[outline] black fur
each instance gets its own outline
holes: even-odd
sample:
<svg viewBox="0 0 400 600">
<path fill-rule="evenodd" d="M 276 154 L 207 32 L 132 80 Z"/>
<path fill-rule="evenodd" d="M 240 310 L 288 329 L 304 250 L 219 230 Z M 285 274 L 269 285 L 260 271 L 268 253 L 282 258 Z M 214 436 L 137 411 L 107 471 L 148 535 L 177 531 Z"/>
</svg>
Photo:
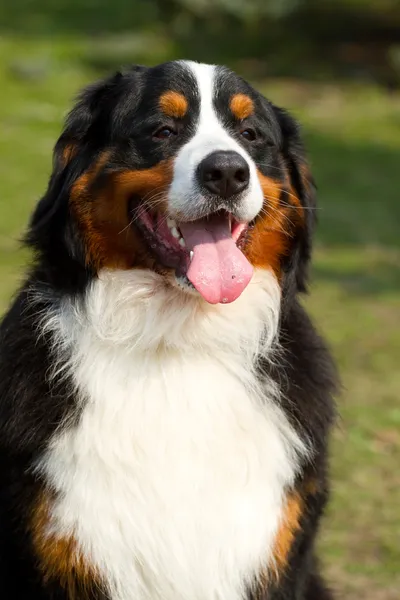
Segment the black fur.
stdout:
<svg viewBox="0 0 400 600">
<path fill-rule="evenodd" d="M 52 582 L 48 588 L 42 581 L 33 550 L 29 527 L 32 503 L 43 483 L 35 470 L 35 464 L 56 430 L 68 418 L 71 427 L 78 416 L 72 384 L 67 377 L 49 383 L 48 375 L 54 361 L 51 338 L 39 330 L 40 316 L 56 301 L 67 295 L 81 297 L 96 274 L 95 269 L 86 262 L 84 243 L 70 210 L 69 197 L 72 184 L 86 171 L 100 152 L 113 147 L 113 153 L 104 169 L 111 171 L 132 163 L 137 168 L 149 168 L 167 156 L 173 156 L 180 144 L 189 138 L 198 107 L 198 100 L 181 68 L 173 63 L 149 70 L 139 66 L 87 88 L 68 118 L 65 129 L 55 148 L 53 173 L 46 193 L 34 212 L 26 240 L 35 253 L 35 262 L 26 280 L 1 323 L 0 344 L 0 596 L 12 600 L 72 600 L 58 582 Z M 306 495 L 306 508 L 302 517 L 301 528 L 292 546 L 287 567 L 277 583 L 272 583 L 264 590 L 249 591 L 249 597 L 268 600 L 327 600 L 332 597 L 321 580 L 314 552 L 315 535 L 328 497 L 328 476 L 327 453 L 329 432 L 334 420 L 333 396 L 336 391 L 337 378 L 328 352 L 297 298 L 298 293 L 305 291 L 314 225 L 315 187 L 305 165 L 305 157 L 297 125 L 288 114 L 265 100 L 245 82 L 225 69 L 220 69 L 216 107 L 222 112 L 231 91 L 246 93 L 254 99 L 258 111 L 251 125 L 262 131 L 261 139 L 249 151 L 264 173 L 279 179 L 279 170 L 284 166 L 288 169 L 293 187 L 305 208 L 305 226 L 294 231 L 290 253 L 282 258 L 283 294 L 279 354 L 273 364 L 260 362 L 259 371 L 267 372 L 281 386 L 283 408 L 297 432 L 313 441 L 314 454 L 298 482 L 299 489 L 309 481 L 313 482 L 314 490 Z M 185 92 L 192 107 L 182 126 L 186 128 L 181 141 L 167 150 L 155 149 L 144 133 L 157 127 L 156 101 L 162 91 L 169 88 Z M 63 160 L 63 151 L 71 143 L 76 151 L 68 163 Z M 104 591 L 93 592 L 93 600 L 105 599 Z"/>
</svg>

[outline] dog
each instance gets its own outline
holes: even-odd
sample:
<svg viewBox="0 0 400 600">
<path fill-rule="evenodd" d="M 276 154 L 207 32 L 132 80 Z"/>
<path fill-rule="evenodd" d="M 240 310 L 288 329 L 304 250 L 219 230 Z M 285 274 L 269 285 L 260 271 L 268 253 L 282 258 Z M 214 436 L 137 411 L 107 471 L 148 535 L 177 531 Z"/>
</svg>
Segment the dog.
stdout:
<svg viewBox="0 0 400 600">
<path fill-rule="evenodd" d="M 331 594 L 321 577 L 315 550 L 316 533 L 328 498 L 328 440 L 335 419 L 336 371 L 329 353 L 298 298 L 306 291 L 315 219 L 315 187 L 296 122 L 228 68 L 187 61 L 175 61 L 152 67 L 135 66 L 117 73 L 83 90 L 54 149 L 53 169 L 47 190 L 34 211 L 25 237 L 34 260 L 1 325 L 0 362 L 0 527 L 0 579 L 2 598 L 36 600 L 330 600 Z"/>
</svg>

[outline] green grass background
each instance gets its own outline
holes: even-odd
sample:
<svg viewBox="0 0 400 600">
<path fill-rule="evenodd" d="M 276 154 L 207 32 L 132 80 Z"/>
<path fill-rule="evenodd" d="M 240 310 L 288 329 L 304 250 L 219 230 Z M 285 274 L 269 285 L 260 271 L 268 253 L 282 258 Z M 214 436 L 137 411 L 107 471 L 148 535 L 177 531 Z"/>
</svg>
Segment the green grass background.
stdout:
<svg viewBox="0 0 400 600">
<path fill-rule="evenodd" d="M 295 81 L 272 81 L 255 82 L 267 96 L 290 109 L 301 120 L 319 190 L 319 219 L 311 295 L 305 301 L 321 330 L 328 339 L 339 366 L 344 386 L 339 403 L 341 418 L 332 441 L 332 499 L 320 540 L 324 569 L 339 598 L 371 600 L 398 600 L 400 596 L 400 200 L 400 98 L 366 85 L 310 83 Z M 78 89 L 98 76 L 89 60 L 79 60 L 94 53 L 93 47 L 78 39 L 66 38 L 35 40 L 2 37 L 0 41 L 0 312 L 4 311 L 21 278 L 28 255 L 19 248 L 18 242 L 33 206 L 44 190 L 50 172 L 52 147 L 60 131 L 62 120 Z M 113 47 L 103 50 L 108 57 Z"/>
</svg>

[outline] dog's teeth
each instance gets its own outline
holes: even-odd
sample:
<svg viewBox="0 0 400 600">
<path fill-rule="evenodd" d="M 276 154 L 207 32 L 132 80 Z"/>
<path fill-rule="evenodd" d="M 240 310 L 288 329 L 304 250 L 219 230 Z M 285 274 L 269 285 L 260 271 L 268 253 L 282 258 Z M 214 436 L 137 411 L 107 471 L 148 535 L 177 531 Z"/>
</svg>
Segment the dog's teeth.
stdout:
<svg viewBox="0 0 400 600">
<path fill-rule="evenodd" d="M 193 256 L 193 251 L 190 251 L 190 260 L 192 260 Z"/>
<path fill-rule="evenodd" d="M 181 247 L 185 247 L 186 246 L 185 242 L 183 238 L 180 238 L 179 240 L 179 244 Z"/>
<path fill-rule="evenodd" d="M 229 229 L 231 232 L 232 228 L 232 217 L 230 213 L 228 218 L 229 220 Z"/>
<path fill-rule="evenodd" d="M 174 219 L 168 218 L 167 219 L 167 223 L 168 227 L 172 230 L 174 227 L 176 230 L 176 223 Z"/>
<path fill-rule="evenodd" d="M 174 238 L 179 239 L 180 237 L 180 235 L 176 227 L 172 227 L 171 229 L 171 233 Z"/>
</svg>

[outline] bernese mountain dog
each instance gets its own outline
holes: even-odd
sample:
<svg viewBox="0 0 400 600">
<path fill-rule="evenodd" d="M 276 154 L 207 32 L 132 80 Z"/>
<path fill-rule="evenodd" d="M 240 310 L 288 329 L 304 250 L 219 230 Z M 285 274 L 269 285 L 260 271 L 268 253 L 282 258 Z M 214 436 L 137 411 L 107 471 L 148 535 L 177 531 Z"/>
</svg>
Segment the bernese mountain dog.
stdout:
<svg viewBox="0 0 400 600">
<path fill-rule="evenodd" d="M 53 169 L 47 190 L 34 211 L 26 237 L 35 259 L 0 328 L 0 596 L 8 600 L 325 600 L 332 598 L 320 575 L 315 549 L 316 533 L 328 496 L 327 453 L 329 433 L 335 417 L 336 372 L 329 354 L 298 298 L 306 289 L 315 214 L 315 189 L 296 122 L 228 68 L 177 60 L 151 68 L 135 66 L 88 87 L 79 98 L 55 147 Z"/>
</svg>

